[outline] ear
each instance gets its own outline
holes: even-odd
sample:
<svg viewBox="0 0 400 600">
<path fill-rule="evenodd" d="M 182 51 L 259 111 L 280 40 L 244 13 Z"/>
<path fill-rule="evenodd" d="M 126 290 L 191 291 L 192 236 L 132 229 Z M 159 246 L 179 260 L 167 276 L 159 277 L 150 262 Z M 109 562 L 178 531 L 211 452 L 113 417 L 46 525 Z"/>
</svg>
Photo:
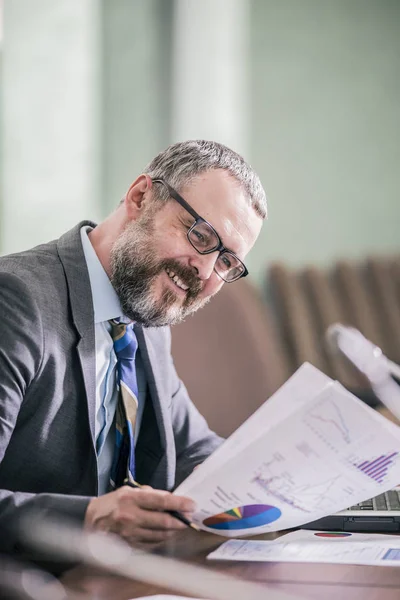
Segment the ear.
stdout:
<svg viewBox="0 0 400 600">
<path fill-rule="evenodd" d="M 150 194 L 148 193 L 152 187 L 152 179 L 146 174 L 141 174 L 131 185 L 125 197 L 124 202 L 125 208 L 129 219 L 133 220 L 137 220 L 144 211 L 150 199 Z"/>
</svg>

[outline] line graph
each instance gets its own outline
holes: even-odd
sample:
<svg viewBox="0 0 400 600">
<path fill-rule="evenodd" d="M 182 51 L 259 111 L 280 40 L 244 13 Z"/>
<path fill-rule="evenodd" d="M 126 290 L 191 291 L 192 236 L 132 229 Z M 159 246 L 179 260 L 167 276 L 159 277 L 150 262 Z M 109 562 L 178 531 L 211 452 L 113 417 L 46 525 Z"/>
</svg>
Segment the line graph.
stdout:
<svg viewBox="0 0 400 600">
<path fill-rule="evenodd" d="M 319 438 L 324 440 L 330 447 L 334 446 L 335 441 L 339 443 L 351 444 L 352 440 L 351 433 L 344 416 L 342 412 L 335 402 L 331 400 L 324 400 L 305 413 L 304 418 L 304 422 Z"/>
<path fill-rule="evenodd" d="M 276 477 L 263 477 L 262 474 L 257 474 L 252 480 L 252 482 L 258 484 L 263 490 L 267 492 L 278 500 L 290 506 L 303 512 L 310 512 L 298 504 L 292 494 L 290 494 L 289 490 L 279 489 L 279 485 L 280 483 L 284 489 L 284 482 L 282 478 Z"/>
<path fill-rule="evenodd" d="M 330 495 L 330 491 L 335 485 L 341 477 L 339 474 L 327 477 L 324 481 L 314 482 L 302 482 L 296 481 L 296 477 L 286 471 L 276 475 L 264 472 L 256 473 L 251 481 L 256 484 L 271 496 L 277 500 L 287 505 L 304 513 L 308 513 L 323 508 L 327 501 L 329 506 L 331 501 Z"/>
</svg>

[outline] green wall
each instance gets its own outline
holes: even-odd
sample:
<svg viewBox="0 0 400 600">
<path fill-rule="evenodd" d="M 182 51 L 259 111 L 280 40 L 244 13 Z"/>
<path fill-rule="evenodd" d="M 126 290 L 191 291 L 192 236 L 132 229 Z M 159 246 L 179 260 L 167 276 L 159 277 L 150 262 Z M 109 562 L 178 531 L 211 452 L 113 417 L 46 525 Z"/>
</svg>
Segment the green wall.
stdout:
<svg viewBox="0 0 400 600">
<path fill-rule="evenodd" d="M 252 23 L 252 53 L 251 160 L 261 176 L 270 199 L 269 221 L 249 261 L 256 278 L 261 278 L 268 262 L 279 259 L 296 267 L 311 262 L 325 265 L 340 257 L 358 258 L 371 253 L 391 253 L 400 251 L 400 3 L 395 0 L 253 0 Z"/>
<path fill-rule="evenodd" d="M 400 252 L 400 0 L 249 0 L 251 16 L 249 59 L 249 158 L 259 173 L 269 195 L 269 220 L 248 262 L 253 280 L 261 283 L 268 263 L 278 259 L 297 267 L 311 262 L 327 266 L 339 257 L 359 258 L 371 253 Z M 114 207 L 133 179 L 152 156 L 171 142 L 171 101 L 173 0 L 36 0 L 34 9 L 28 0 L 15 0 L 7 4 L 3 50 L 3 113 L 2 142 L 3 192 L 1 222 L 2 252 L 16 251 L 58 235 L 80 218 L 103 216 Z M 200 76 L 195 63 L 186 85 Z"/>
<path fill-rule="evenodd" d="M 106 213 L 114 208 L 133 180 L 153 157 L 169 143 L 170 87 L 170 68 L 172 0 L 101 0 L 102 16 L 102 174 L 103 206 Z"/>
</svg>

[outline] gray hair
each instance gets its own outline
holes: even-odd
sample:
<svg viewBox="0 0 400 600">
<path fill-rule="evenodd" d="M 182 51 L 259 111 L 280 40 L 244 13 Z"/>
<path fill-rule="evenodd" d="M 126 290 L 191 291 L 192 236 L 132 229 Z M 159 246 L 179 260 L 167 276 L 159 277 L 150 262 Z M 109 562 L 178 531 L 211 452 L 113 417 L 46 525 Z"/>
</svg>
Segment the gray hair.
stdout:
<svg viewBox="0 0 400 600">
<path fill-rule="evenodd" d="M 227 171 L 242 187 L 246 193 L 251 205 L 259 216 L 264 219 L 267 215 L 267 202 L 265 192 L 258 176 L 249 164 L 237 153 L 225 146 L 217 142 L 201 140 L 191 140 L 173 144 L 159 154 L 145 167 L 144 172 L 154 179 L 163 179 L 174 188 L 178 190 L 198 175 L 206 171 L 214 169 L 222 169 Z M 156 197 L 165 202 L 168 198 L 168 191 L 161 185 Z"/>
</svg>

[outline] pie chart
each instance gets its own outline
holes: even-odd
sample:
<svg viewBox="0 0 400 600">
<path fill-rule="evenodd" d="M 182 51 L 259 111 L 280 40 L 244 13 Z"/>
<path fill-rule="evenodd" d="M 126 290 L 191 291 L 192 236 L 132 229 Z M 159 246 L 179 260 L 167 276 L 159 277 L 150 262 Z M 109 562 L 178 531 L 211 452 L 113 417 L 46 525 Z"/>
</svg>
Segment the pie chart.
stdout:
<svg viewBox="0 0 400 600">
<path fill-rule="evenodd" d="M 227 511 L 206 518 L 202 523 L 207 527 L 219 530 L 237 530 L 257 527 L 269 524 L 280 518 L 281 514 L 280 509 L 274 506 L 261 504 L 252 504 L 233 508 Z"/>
<path fill-rule="evenodd" d="M 318 532 L 313 534 L 317 537 L 328 538 L 342 538 L 349 537 L 353 534 L 346 532 Z"/>
</svg>

